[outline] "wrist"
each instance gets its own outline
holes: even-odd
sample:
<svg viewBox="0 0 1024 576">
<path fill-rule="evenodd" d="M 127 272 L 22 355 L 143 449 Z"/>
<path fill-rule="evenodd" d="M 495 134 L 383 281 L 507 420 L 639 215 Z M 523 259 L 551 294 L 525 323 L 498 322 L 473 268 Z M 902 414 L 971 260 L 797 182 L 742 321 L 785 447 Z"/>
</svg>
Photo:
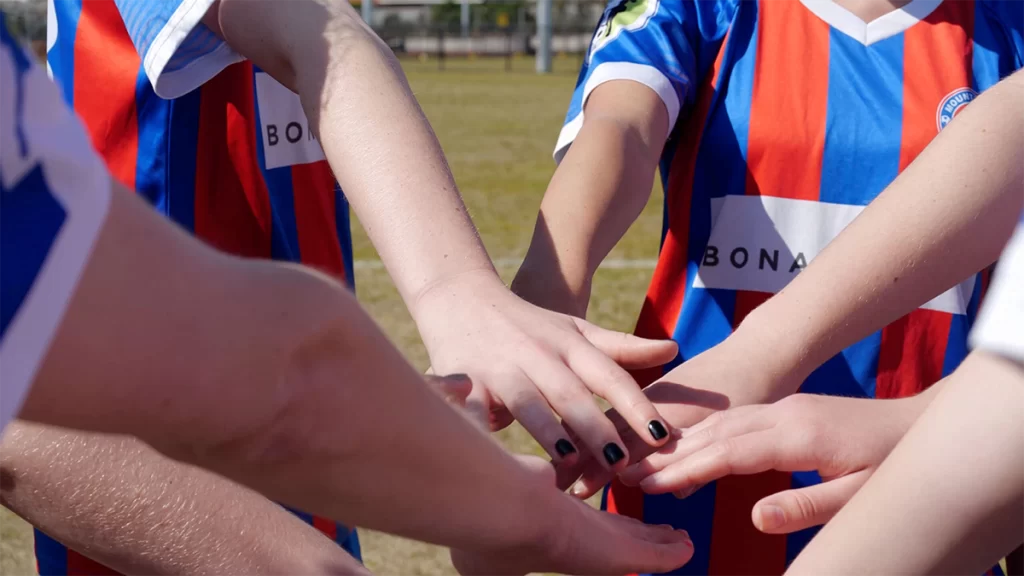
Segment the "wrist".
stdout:
<svg viewBox="0 0 1024 576">
<path fill-rule="evenodd" d="M 757 369 L 766 376 L 769 389 L 763 391 L 763 397 L 760 402 L 774 401 L 796 392 L 804 381 L 818 365 L 810 355 L 808 346 L 794 331 L 790 323 L 773 318 L 763 306 L 756 309 L 748 315 L 724 344 L 741 348 L 743 351 L 740 356 L 757 365 Z"/>
<path fill-rule="evenodd" d="M 586 317 L 592 287 L 592 274 L 570 274 L 559 268 L 558 264 L 550 265 L 540 264 L 528 256 L 514 278 L 510 286 L 513 293 L 532 304 L 549 310 L 582 318 Z"/>
<path fill-rule="evenodd" d="M 474 293 L 485 293 L 492 290 L 509 291 L 488 259 L 488 265 L 482 264 L 451 272 L 426 280 L 406 298 L 408 308 L 415 322 L 419 324 L 426 311 L 440 300 L 446 300 L 464 295 L 466 290 L 470 290 Z"/>
</svg>

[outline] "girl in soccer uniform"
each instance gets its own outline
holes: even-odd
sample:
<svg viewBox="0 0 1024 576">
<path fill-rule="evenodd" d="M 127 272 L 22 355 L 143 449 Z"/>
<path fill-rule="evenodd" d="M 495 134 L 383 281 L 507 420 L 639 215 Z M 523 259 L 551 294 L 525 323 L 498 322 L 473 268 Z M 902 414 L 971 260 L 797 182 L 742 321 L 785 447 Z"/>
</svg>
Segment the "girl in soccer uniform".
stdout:
<svg viewBox="0 0 1024 576">
<path fill-rule="evenodd" d="M 673 399 L 667 387 L 659 387 L 661 412 L 676 428 L 694 425 L 715 408 L 774 400 L 797 391 L 872 398 L 892 398 L 916 394 L 954 370 L 967 354 L 967 338 L 988 279 L 987 271 L 976 275 L 804 374 L 789 368 L 810 356 L 788 324 L 776 323 L 770 337 L 723 361 L 686 364 L 731 336 L 756 307 L 782 288 L 864 209 L 975 96 L 1022 66 L 1024 62 L 1024 5 L 1018 2 L 913 0 L 894 7 L 885 2 L 628 0 L 612 2 L 598 27 L 583 66 L 554 155 L 560 163 L 541 207 L 543 222 L 513 287 L 532 301 L 577 314 L 585 312 L 592 272 L 644 206 L 657 168 L 665 191 L 663 238 L 658 261 L 637 326 L 637 335 L 673 338 L 681 348 L 677 359 L 662 370 L 639 375 L 643 385 L 660 378 L 687 386 Z M 809 529 L 786 536 L 761 534 L 750 522 L 751 505 L 768 494 L 819 482 L 815 473 L 774 473 L 724 479 L 680 500 L 669 495 L 651 496 L 614 482 L 603 499 L 608 510 L 689 530 L 697 549 L 693 560 L 677 574 L 780 573 L 815 533 Z M 577 491 L 584 497 L 609 475 L 568 467 L 569 477 L 585 472 Z M 541 280 L 552 273 L 563 276 L 565 293 Z M 964 191 L 964 210 L 970 211 L 970 191 Z"/>
</svg>

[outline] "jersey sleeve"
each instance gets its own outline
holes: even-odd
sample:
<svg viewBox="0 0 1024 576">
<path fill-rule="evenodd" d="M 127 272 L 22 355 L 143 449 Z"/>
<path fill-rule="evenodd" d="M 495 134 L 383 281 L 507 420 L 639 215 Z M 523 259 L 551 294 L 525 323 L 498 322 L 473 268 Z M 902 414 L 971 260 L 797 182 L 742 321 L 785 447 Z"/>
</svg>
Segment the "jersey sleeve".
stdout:
<svg viewBox="0 0 1024 576">
<path fill-rule="evenodd" d="M 1024 364 L 1024 213 L 1021 221 L 1006 248 L 996 268 L 994 280 L 971 335 L 971 343 L 974 348 L 1001 355 Z"/>
<path fill-rule="evenodd" d="M 736 2 L 721 0 L 704 1 L 686 0 L 612 0 L 606 8 L 594 34 L 574 91 L 563 127 L 559 135 L 554 154 L 556 162 L 560 161 L 582 127 L 584 106 L 591 92 L 603 83 L 613 80 L 631 80 L 649 87 L 659 95 L 668 112 L 670 132 L 679 116 L 695 99 L 694 88 L 713 61 L 717 47 L 725 36 L 736 10 Z"/>
<path fill-rule="evenodd" d="M 110 200 L 110 180 L 102 162 L 92 149 L 85 131 L 63 101 L 58 88 L 9 36 L 3 16 L 0 12 L 0 428 L 17 413 L 62 318 L 107 214 Z"/>
<path fill-rule="evenodd" d="M 226 67 L 244 59 L 200 21 L 216 0 L 114 0 L 129 35 L 142 61 L 144 70 L 157 95 L 169 99 L 180 97 L 199 87 Z"/>
</svg>

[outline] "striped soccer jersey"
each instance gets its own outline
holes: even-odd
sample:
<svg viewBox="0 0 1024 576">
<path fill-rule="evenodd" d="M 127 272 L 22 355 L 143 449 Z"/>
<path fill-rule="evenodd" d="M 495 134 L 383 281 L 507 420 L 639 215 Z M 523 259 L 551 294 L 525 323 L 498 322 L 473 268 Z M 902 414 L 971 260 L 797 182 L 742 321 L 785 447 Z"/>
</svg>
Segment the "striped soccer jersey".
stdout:
<svg viewBox="0 0 1024 576">
<path fill-rule="evenodd" d="M 672 129 L 659 165 L 665 191 L 665 220 L 659 260 L 636 329 L 640 336 L 674 338 L 681 353 L 668 370 L 724 340 L 750 311 L 784 286 L 918 155 L 934 136 L 980 92 L 1020 67 L 1024 58 L 1024 6 L 1021 2 L 916 0 L 868 24 L 828 0 L 615 0 L 609 5 L 591 42 L 554 155 L 560 160 L 582 126 L 584 100 L 599 84 L 623 78 L 647 85 L 660 96 L 668 112 Z M 678 574 L 780 574 L 816 531 L 812 529 L 785 536 L 760 534 L 749 521 L 752 504 L 770 493 L 820 482 L 816 473 L 770 473 L 755 476 L 725 478 L 680 501 L 671 495 L 649 496 L 616 483 L 606 492 L 605 506 L 616 512 L 688 529 L 697 549 L 692 560 Z M 890 399 L 917 393 L 956 368 L 967 353 L 967 338 L 988 279 L 986 270 L 825 362 L 804 384 L 801 391 Z M 640 374 L 644 384 L 661 372 Z"/>
</svg>

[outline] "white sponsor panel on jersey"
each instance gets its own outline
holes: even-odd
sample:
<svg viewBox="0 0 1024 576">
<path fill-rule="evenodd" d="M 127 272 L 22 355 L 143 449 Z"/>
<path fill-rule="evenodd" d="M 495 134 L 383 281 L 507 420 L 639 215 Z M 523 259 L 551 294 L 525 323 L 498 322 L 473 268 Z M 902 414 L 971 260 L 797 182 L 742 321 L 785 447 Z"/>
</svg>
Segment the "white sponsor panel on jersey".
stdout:
<svg viewBox="0 0 1024 576">
<path fill-rule="evenodd" d="M 698 273 L 693 283 L 693 287 L 757 291 L 776 294 L 789 282 L 843 230 L 865 207 L 859 206 L 762 196 L 730 196 L 712 199 L 712 230 Z M 965 315 L 976 281 L 973 276 L 962 283 L 925 304 L 922 308 Z"/>
<path fill-rule="evenodd" d="M 257 94 L 266 168 L 271 169 L 300 164 L 312 163 L 326 159 L 322 149 L 309 127 L 309 123 L 297 95 L 264 72 L 255 73 Z"/>
</svg>

